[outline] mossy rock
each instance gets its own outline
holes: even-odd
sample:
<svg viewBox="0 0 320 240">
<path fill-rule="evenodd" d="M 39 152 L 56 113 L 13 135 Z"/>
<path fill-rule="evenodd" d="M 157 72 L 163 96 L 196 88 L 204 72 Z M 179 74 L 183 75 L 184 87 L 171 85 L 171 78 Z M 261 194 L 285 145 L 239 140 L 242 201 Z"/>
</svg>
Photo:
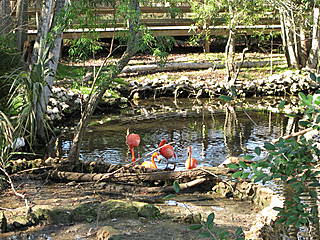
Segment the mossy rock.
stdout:
<svg viewBox="0 0 320 240">
<path fill-rule="evenodd" d="M 138 209 L 138 214 L 140 217 L 151 218 L 156 218 L 160 216 L 160 210 L 156 207 L 153 205 L 139 202 L 135 202 L 133 203 Z"/>
<path fill-rule="evenodd" d="M 84 221 L 88 222 L 92 222 L 96 220 L 98 215 L 100 220 L 104 220 L 112 218 L 119 218 L 136 219 L 140 217 L 151 218 L 155 218 L 160 216 L 160 212 L 158 208 L 150 204 L 140 202 L 136 202 L 116 200 L 109 200 L 101 203 L 95 202 L 82 204 L 73 209 L 61 208 L 55 208 L 48 206 L 43 206 L 34 209 L 33 214 L 34 221 L 38 222 L 45 221 L 51 224 L 66 224 L 74 222 L 80 222 Z M 14 219 L 18 222 L 22 224 L 26 224 L 29 220 L 25 217 L 21 217 L 18 219 Z"/>
<path fill-rule="evenodd" d="M 151 218 L 155 218 L 160 216 L 160 212 L 158 208 L 150 204 L 145 203 L 141 202 L 136 202 L 117 200 L 108 200 L 108 201 L 101 203 L 101 205 L 99 213 L 100 214 L 102 218 L 117 218 L 121 217 L 126 218 L 132 218 L 134 219 L 140 217 Z"/>
<path fill-rule="evenodd" d="M 90 222 L 94 221 L 97 217 L 97 212 L 100 205 L 99 203 L 84 203 L 86 204 L 82 204 L 77 207 L 71 212 L 71 216 L 73 221 L 85 221 Z"/>
<path fill-rule="evenodd" d="M 138 208 L 132 205 L 132 203 L 124 201 L 118 200 L 108 200 L 108 201 L 101 203 L 99 214 L 100 214 L 100 219 L 113 218 L 131 218 L 135 219 L 138 218 Z"/>
<path fill-rule="evenodd" d="M 66 224 L 72 222 L 71 214 L 70 211 L 69 211 L 65 209 L 55 209 L 53 210 L 47 210 L 47 219 L 49 223 L 58 224 Z"/>
<path fill-rule="evenodd" d="M 22 215 L 24 216 L 17 216 L 13 218 L 14 222 L 16 222 L 22 225 L 27 225 L 27 224 L 29 221 L 27 217 L 28 216 Z"/>
</svg>

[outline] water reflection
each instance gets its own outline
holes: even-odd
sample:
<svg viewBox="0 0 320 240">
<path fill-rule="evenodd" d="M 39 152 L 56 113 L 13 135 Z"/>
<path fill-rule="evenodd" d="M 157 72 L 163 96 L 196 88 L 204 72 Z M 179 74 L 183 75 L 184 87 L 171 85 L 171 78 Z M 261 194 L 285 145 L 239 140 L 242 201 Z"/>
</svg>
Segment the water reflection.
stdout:
<svg viewBox="0 0 320 240">
<path fill-rule="evenodd" d="M 95 160 L 99 159 L 107 162 L 116 163 L 126 163 L 130 158 L 128 154 L 128 149 L 125 143 L 125 139 L 127 128 L 140 135 L 142 139 L 140 145 L 137 149 L 137 153 L 142 157 L 156 148 L 161 140 L 165 139 L 170 142 L 175 142 L 174 146 L 177 156 L 176 162 L 178 169 L 182 169 L 187 156 L 187 146 L 192 146 L 193 150 L 193 157 L 197 159 L 200 166 L 217 166 L 229 156 L 238 156 L 247 153 L 252 153 L 256 146 L 261 146 L 266 141 L 279 137 L 284 131 L 284 125 L 285 119 L 282 115 L 267 112 L 245 111 L 240 110 L 238 111 L 232 106 L 224 106 L 224 111 L 212 113 L 206 108 L 197 108 L 197 114 L 185 114 L 178 117 L 145 120 L 126 122 L 121 121 L 90 127 L 84 138 L 81 154 L 82 160 Z M 70 145 L 71 135 L 63 140 L 63 154 L 66 155 Z M 184 104 L 183 109 L 195 109 L 195 105 Z M 165 166 L 160 164 L 160 168 Z"/>
</svg>

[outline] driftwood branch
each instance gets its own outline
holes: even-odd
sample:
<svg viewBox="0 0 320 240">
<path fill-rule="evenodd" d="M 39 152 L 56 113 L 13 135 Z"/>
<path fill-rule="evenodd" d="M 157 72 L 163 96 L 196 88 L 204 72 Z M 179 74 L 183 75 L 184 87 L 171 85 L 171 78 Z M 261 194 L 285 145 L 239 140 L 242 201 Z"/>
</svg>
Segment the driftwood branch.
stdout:
<svg viewBox="0 0 320 240">
<path fill-rule="evenodd" d="M 208 179 L 210 178 L 201 178 L 185 183 L 179 184 L 181 192 L 182 191 L 188 189 L 192 187 L 194 187 L 203 183 L 210 180 Z M 159 187 L 158 192 L 164 192 L 168 193 L 171 192 L 175 192 L 173 186 L 169 186 L 165 187 Z M 150 188 L 150 190 L 155 190 L 151 188 Z"/>
<path fill-rule="evenodd" d="M 102 188 L 108 192 L 114 192 L 112 193 L 118 192 L 122 194 L 124 193 L 139 194 L 152 194 L 156 193 L 158 197 L 160 195 L 158 194 L 167 193 L 174 193 L 175 191 L 173 187 L 173 186 L 148 187 L 136 185 L 113 183 L 102 183 L 104 184 Z M 212 186 L 216 184 L 216 181 L 212 181 L 212 179 L 208 178 L 200 178 L 188 182 L 179 184 L 180 186 L 180 190 L 183 191 L 199 185 L 202 184 L 206 183 L 210 183 Z"/>
<path fill-rule="evenodd" d="M 27 197 L 23 194 L 17 192 L 13 184 L 12 180 L 10 176 L 4 168 L 0 167 L 0 170 L 4 173 L 7 178 L 8 182 L 9 183 L 12 190 L 15 195 L 23 200 L 24 200 L 27 211 L 28 212 L 30 208 L 30 206 L 29 206 Z"/>
<path fill-rule="evenodd" d="M 276 143 L 281 139 L 288 139 L 293 137 L 297 137 L 305 134 L 315 129 L 311 128 L 308 128 L 297 132 L 295 132 L 291 134 L 278 138 L 271 141 L 272 143 Z"/>
</svg>

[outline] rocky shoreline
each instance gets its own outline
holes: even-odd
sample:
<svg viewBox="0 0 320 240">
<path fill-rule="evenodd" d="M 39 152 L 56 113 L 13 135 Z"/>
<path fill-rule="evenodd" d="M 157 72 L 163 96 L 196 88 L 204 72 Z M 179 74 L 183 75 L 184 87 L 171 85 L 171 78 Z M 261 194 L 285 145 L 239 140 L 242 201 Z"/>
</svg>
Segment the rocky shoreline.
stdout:
<svg viewBox="0 0 320 240">
<path fill-rule="evenodd" d="M 108 93 L 104 96 L 103 101 L 99 104 L 97 112 L 107 113 L 128 107 L 131 100 L 163 97 L 184 98 L 215 98 L 224 95 L 228 95 L 229 91 L 224 85 L 223 81 L 208 79 L 192 79 L 182 73 L 179 78 L 172 78 L 167 74 L 163 73 L 157 77 L 152 78 L 146 77 L 141 77 L 137 80 L 132 78 L 126 78 L 127 84 L 118 84 L 114 86 L 112 90 L 117 92 L 119 96 L 115 97 Z M 246 98 L 261 96 L 296 96 L 299 92 L 303 92 L 307 94 L 312 93 L 319 89 L 320 84 L 312 79 L 309 72 L 296 70 L 289 70 L 279 74 L 275 74 L 263 79 L 247 80 L 240 80 L 235 83 L 235 87 L 239 97 Z M 81 109 L 81 102 L 86 99 L 87 95 L 83 94 L 79 91 L 56 86 L 52 88 L 52 96 L 49 100 L 48 112 L 49 120 L 58 122 L 62 121 L 68 117 L 78 117 Z M 270 105 L 266 110 L 276 110 L 277 102 Z M 261 109 L 259 105 L 256 108 Z"/>
</svg>

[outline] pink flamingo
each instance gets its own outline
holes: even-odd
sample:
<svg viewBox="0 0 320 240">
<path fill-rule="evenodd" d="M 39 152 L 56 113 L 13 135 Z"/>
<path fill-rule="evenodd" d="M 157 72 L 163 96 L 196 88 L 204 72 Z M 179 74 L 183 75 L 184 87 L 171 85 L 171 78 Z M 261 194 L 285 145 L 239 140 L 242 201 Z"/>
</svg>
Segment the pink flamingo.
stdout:
<svg viewBox="0 0 320 240">
<path fill-rule="evenodd" d="M 166 140 L 162 140 L 159 144 L 158 148 L 159 147 L 160 149 L 159 150 L 160 154 L 168 160 L 169 159 L 173 157 L 177 158 L 176 157 L 176 155 L 175 155 L 173 147 L 170 145 L 169 144 L 165 145 L 167 141 Z"/>
<path fill-rule="evenodd" d="M 129 147 L 130 151 L 132 155 L 132 162 L 134 163 L 136 160 L 134 152 L 134 148 L 139 146 L 140 142 L 140 136 L 137 134 L 129 134 L 128 136 L 127 134 L 126 142 Z"/>
<path fill-rule="evenodd" d="M 146 161 L 141 164 L 141 166 L 144 166 L 145 168 L 156 169 L 157 169 L 157 166 L 154 160 L 156 157 L 159 161 L 159 156 L 158 152 L 154 152 L 156 153 L 153 153 L 151 157 L 151 161 Z"/>
<path fill-rule="evenodd" d="M 185 168 L 188 169 L 192 169 L 197 167 L 197 160 L 193 158 L 192 157 L 192 148 L 190 145 L 188 148 L 188 157 L 185 163 Z"/>
</svg>

